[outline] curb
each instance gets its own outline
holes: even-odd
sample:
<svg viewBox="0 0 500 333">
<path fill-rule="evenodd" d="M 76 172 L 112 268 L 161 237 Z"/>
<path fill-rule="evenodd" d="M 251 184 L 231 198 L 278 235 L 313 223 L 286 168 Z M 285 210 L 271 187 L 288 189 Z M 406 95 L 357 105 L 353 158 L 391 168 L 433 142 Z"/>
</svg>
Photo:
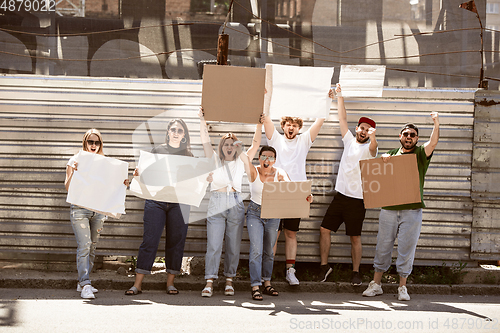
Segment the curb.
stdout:
<svg viewBox="0 0 500 333">
<path fill-rule="evenodd" d="M 455 285 L 435 285 L 409 284 L 407 287 L 410 294 L 466 295 L 500 295 L 500 285 L 481 285 L 477 284 Z M 353 287 L 347 282 L 303 282 L 298 286 L 289 286 L 287 282 L 275 281 L 272 285 L 280 292 L 288 292 L 292 293 L 297 292 L 350 293 L 360 294 L 367 288 L 367 282 L 358 287 Z M 23 288 L 46 289 L 76 289 L 76 282 L 74 278 L 17 278 L 0 278 L 0 284 L 1 288 Z M 133 283 L 133 279 L 117 275 L 116 279 L 102 278 L 97 277 L 93 279 L 92 285 L 98 289 L 111 290 L 127 290 Z M 203 278 L 198 281 L 188 281 L 178 278 L 175 284 L 179 290 L 201 291 L 205 285 Z M 147 277 L 143 283 L 143 290 L 166 290 L 166 281 L 147 281 Z M 246 280 L 237 280 L 233 282 L 235 290 L 241 292 L 250 292 L 250 281 Z M 385 294 L 397 294 L 397 284 L 386 284 L 382 285 Z M 224 283 L 221 282 L 214 285 L 214 291 L 223 291 Z"/>
</svg>

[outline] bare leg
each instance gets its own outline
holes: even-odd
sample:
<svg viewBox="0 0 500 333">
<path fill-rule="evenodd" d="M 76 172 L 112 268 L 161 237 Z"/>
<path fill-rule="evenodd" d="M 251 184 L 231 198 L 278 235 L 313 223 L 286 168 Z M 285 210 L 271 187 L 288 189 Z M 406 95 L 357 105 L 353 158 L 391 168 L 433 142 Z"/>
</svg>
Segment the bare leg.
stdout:
<svg viewBox="0 0 500 333">
<path fill-rule="evenodd" d="M 399 276 L 400 280 L 399 284 L 400 288 L 402 286 L 406 286 L 407 278 L 406 276 L 406 278 Z"/>
<path fill-rule="evenodd" d="M 353 271 L 355 271 L 359 272 L 359 270 L 362 254 L 362 250 L 361 237 L 359 236 L 350 236 L 351 244 L 351 252 L 353 267 Z"/>
<path fill-rule="evenodd" d="M 331 246 L 331 232 L 330 230 L 323 227 L 320 227 L 320 239 L 319 244 L 321 265 L 325 265 L 328 264 L 328 259 Z"/>
<path fill-rule="evenodd" d="M 296 259 L 297 247 L 297 241 L 296 236 L 297 232 L 284 229 L 285 233 L 285 250 L 286 260 L 294 260 Z M 286 268 L 292 267 L 294 265 L 290 264 L 286 264 Z"/>
<path fill-rule="evenodd" d="M 380 285 L 381 284 L 381 280 L 383 275 L 383 272 L 376 272 L 374 273 L 374 277 L 373 279 L 376 283 Z M 406 283 L 406 280 L 405 281 Z"/>
<path fill-rule="evenodd" d="M 145 274 L 140 273 L 136 273 L 136 275 L 134 285 L 137 289 L 137 290 L 141 291 L 142 289 L 142 282 L 145 276 Z"/>
<path fill-rule="evenodd" d="M 170 286 L 174 286 L 174 282 L 175 274 L 167 273 L 167 287 Z"/>
</svg>

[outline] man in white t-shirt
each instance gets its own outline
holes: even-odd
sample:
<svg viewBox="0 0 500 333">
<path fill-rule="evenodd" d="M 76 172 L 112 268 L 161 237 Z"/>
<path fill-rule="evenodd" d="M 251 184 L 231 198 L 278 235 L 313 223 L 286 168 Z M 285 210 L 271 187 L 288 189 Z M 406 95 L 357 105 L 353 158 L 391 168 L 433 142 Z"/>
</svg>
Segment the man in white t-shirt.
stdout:
<svg viewBox="0 0 500 333">
<path fill-rule="evenodd" d="M 342 223 L 345 223 L 346 235 L 350 235 L 353 270 L 351 282 L 352 286 L 359 286 L 362 282 L 359 270 L 362 255 L 361 232 L 365 214 L 361 176 L 359 161 L 376 157 L 378 150 L 378 144 L 376 140 L 376 122 L 367 117 L 361 117 L 355 129 L 356 137 L 349 131 L 346 116 L 346 111 L 339 84 L 337 84 L 338 116 L 344 149 L 340 163 L 335 187 L 336 193 L 323 219 L 320 229 L 320 234 L 321 282 L 326 281 L 332 270 L 328 263 L 328 258 L 331 245 L 331 231 L 336 232 Z"/>
<path fill-rule="evenodd" d="M 266 115 L 264 123 L 266 137 L 269 145 L 276 149 L 277 153 L 277 158 L 275 166 L 284 169 L 287 173 L 291 181 L 306 181 L 306 158 L 309 151 L 320 130 L 325 118 L 318 118 L 308 130 L 301 134 L 299 133 L 303 125 L 303 120 L 298 117 L 282 117 L 280 125 L 285 135 L 279 134 L 274 125 L 270 117 Z M 286 279 L 290 285 L 299 285 L 299 281 L 295 275 L 295 262 L 297 250 L 297 243 L 296 234 L 299 229 L 300 217 L 293 219 L 281 219 L 280 226 L 280 230 L 285 229 L 285 239 L 286 271 Z M 333 90 L 330 89 L 328 96 L 333 99 Z"/>
</svg>

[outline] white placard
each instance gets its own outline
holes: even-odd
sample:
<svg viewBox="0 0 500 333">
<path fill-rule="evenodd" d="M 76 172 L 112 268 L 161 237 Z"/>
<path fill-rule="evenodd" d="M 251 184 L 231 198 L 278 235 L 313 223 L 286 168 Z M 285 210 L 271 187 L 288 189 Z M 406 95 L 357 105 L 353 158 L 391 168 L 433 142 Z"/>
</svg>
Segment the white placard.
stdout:
<svg viewBox="0 0 500 333">
<path fill-rule="evenodd" d="M 123 161 L 98 154 L 81 151 L 76 155 L 76 160 L 78 164 L 77 170 L 74 171 L 70 184 L 66 201 L 77 206 L 115 218 L 120 218 L 121 214 L 125 214 L 125 207 L 126 187 L 123 183 L 128 177 L 128 163 Z"/>
<path fill-rule="evenodd" d="M 266 94 L 264 102 L 264 108 L 265 114 L 269 114 L 272 119 L 278 119 L 285 116 L 308 118 L 327 118 L 331 105 L 331 100 L 328 95 L 334 70 L 334 68 L 301 66 L 292 66 L 272 64 L 266 64 Z"/>
<path fill-rule="evenodd" d="M 339 80 L 341 87 L 343 97 L 382 97 L 386 68 L 385 66 L 371 65 L 342 65 Z"/>
<path fill-rule="evenodd" d="M 130 193 L 141 198 L 165 202 L 170 202 L 181 203 L 198 207 L 205 195 L 208 183 L 207 178 L 209 173 L 215 169 L 214 159 L 202 158 L 196 158 L 187 156 L 149 153 L 141 150 L 138 166 L 139 175 L 133 178 L 130 188 Z"/>
</svg>

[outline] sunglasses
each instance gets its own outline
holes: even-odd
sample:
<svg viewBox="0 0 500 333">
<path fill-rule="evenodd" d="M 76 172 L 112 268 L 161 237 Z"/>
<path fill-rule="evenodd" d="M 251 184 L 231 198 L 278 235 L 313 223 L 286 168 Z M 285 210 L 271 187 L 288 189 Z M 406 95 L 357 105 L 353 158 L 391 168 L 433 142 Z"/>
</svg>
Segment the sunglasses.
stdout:
<svg viewBox="0 0 500 333">
<path fill-rule="evenodd" d="M 264 161 L 268 160 L 269 162 L 273 162 L 275 161 L 275 157 L 271 156 L 268 156 L 262 155 L 258 158 L 262 161 Z"/>
<path fill-rule="evenodd" d="M 414 138 L 417 136 L 415 132 L 410 132 L 412 133 L 406 132 L 405 132 L 401 134 L 405 137 L 411 136 L 409 137 Z"/>
<path fill-rule="evenodd" d="M 102 141 L 96 140 L 98 141 L 91 140 L 87 140 L 87 144 L 90 146 L 94 145 L 96 146 L 100 146 L 101 142 Z"/>
<path fill-rule="evenodd" d="M 175 134 L 176 132 L 179 136 L 180 135 L 184 134 L 184 130 L 181 128 L 170 128 L 169 131 Z"/>
</svg>

